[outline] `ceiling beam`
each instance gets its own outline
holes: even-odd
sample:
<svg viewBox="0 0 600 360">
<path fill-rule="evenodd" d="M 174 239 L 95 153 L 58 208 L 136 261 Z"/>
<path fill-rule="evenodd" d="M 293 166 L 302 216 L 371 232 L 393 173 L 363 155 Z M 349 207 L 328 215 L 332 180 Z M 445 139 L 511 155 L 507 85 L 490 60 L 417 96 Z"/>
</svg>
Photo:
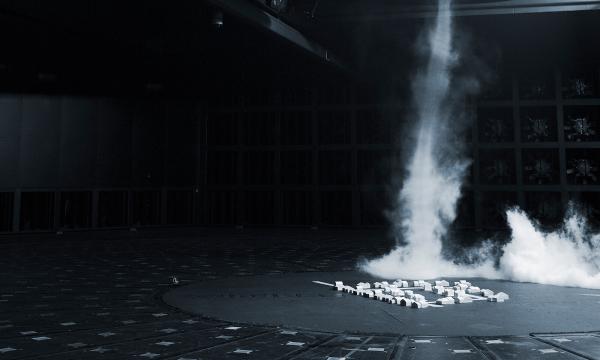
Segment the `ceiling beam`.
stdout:
<svg viewBox="0 0 600 360">
<path fill-rule="evenodd" d="M 584 11 L 600 11 L 600 0 L 590 0 L 568 1 L 562 0 L 507 0 L 501 1 L 465 4 L 457 3 L 452 6 L 453 16 L 474 16 L 507 15 L 561 12 Z M 320 20 L 348 22 L 361 21 L 385 21 L 406 18 L 427 18 L 436 16 L 437 9 L 435 5 L 400 5 L 376 6 L 371 2 L 366 1 L 363 6 L 357 6 L 349 12 L 341 10 L 341 14 L 320 14 Z"/>
<path fill-rule="evenodd" d="M 266 11 L 246 0 L 205 0 L 210 4 L 246 22 L 254 25 L 273 33 L 294 45 L 323 61 L 345 70 L 346 66 L 333 53 L 316 42 L 308 38 L 299 31 Z"/>
</svg>

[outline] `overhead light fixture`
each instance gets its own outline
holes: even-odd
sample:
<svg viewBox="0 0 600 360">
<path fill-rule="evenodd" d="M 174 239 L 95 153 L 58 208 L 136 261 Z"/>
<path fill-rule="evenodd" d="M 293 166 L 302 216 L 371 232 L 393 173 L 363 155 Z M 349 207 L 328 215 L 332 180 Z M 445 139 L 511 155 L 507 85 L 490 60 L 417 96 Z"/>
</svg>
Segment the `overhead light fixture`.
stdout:
<svg viewBox="0 0 600 360">
<path fill-rule="evenodd" d="M 214 10 L 214 11 L 211 18 L 211 25 L 218 29 L 222 28 L 224 25 L 224 15 L 222 11 L 220 10 Z"/>
<path fill-rule="evenodd" d="M 285 12 L 287 9 L 288 4 L 288 0 L 268 0 L 268 4 L 270 8 L 277 12 Z"/>
</svg>

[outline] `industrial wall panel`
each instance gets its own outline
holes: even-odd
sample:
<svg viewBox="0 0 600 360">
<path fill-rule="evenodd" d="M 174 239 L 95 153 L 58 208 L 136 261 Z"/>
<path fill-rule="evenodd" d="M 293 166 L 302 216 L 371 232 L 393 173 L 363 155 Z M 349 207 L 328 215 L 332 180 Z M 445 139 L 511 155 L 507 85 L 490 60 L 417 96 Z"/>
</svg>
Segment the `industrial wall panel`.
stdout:
<svg viewBox="0 0 600 360">
<path fill-rule="evenodd" d="M 386 150 L 362 150 L 357 152 L 357 175 L 359 184 L 367 184 L 384 185 L 388 183 L 391 175 L 391 165 L 390 161 L 391 157 L 390 151 Z"/>
<path fill-rule="evenodd" d="M 165 123 L 164 120 L 165 109 L 160 102 L 143 101 L 136 104 L 135 114 L 133 118 L 132 127 L 132 185 L 140 187 L 151 187 L 161 186 L 164 182 L 163 176 L 164 160 Z"/>
<path fill-rule="evenodd" d="M 553 99 L 555 96 L 555 92 L 553 71 L 550 69 L 524 69 L 519 78 L 519 98 L 525 100 L 540 100 Z"/>
<path fill-rule="evenodd" d="M 358 110 L 356 116 L 356 124 L 357 144 L 389 144 L 392 139 L 392 133 L 389 118 L 384 115 L 379 109 L 374 108 L 372 109 L 366 109 Z"/>
<path fill-rule="evenodd" d="M 563 212 L 560 192 L 555 192 L 537 191 L 535 192 L 525 192 L 525 208 L 527 214 L 544 226 L 552 227 L 558 225 L 563 218 Z"/>
<path fill-rule="evenodd" d="M 88 228 L 91 226 L 92 208 L 92 193 L 89 191 L 71 191 L 67 192 L 61 192 L 60 197 L 59 219 L 60 229 L 71 229 Z"/>
<path fill-rule="evenodd" d="M 512 108 L 507 107 L 505 108 L 481 108 L 477 110 L 478 133 L 479 141 L 489 143 L 504 143 L 514 141 L 514 124 Z"/>
<path fill-rule="evenodd" d="M 346 226 L 352 225 L 352 193 L 349 191 L 325 191 L 320 193 L 321 215 L 321 223 L 325 225 Z"/>
<path fill-rule="evenodd" d="M 273 191 L 246 191 L 244 200 L 245 208 L 245 224 L 258 225 L 272 225 L 275 221 L 275 195 Z"/>
<path fill-rule="evenodd" d="M 2 170 L 0 173 L 0 188 L 8 188 L 17 187 L 19 183 L 19 157 L 21 122 L 21 98 L 16 96 L 2 96 L 0 99 L 0 167 Z"/>
<path fill-rule="evenodd" d="M 161 193 L 158 191 L 149 190 L 151 191 L 134 191 L 132 194 L 132 225 L 137 227 L 151 225 L 157 225 L 161 223 L 160 213 L 161 215 Z"/>
<path fill-rule="evenodd" d="M 62 99 L 61 104 L 61 124 L 60 147 L 60 186 L 63 188 L 68 188 L 79 187 L 80 188 L 93 186 L 94 167 L 96 155 L 96 101 L 92 98 L 81 98 L 67 97 Z"/>
<path fill-rule="evenodd" d="M 312 171 L 313 167 L 312 154 L 310 151 L 281 151 L 281 183 L 285 185 L 307 185 L 312 183 Z"/>
<path fill-rule="evenodd" d="M 173 190 L 167 192 L 167 224 L 193 224 L 192 214 L 193 216 L 194 193 L 190 190 Z"/>
<path fill-rule="evenodd" d="M 506 216 L 506 210 L 517 205 L 517 192 L 499 191 L 482 192 L 479 199 L 481 203 L 480 207 L 482 210 L 483 225 L 485 228 L 496 229 L 505 228 L 507 227 Z"/>
<path fill-rule="evenodd" d="M 121 101 L 112 99 L 100 99 L 98 103 L 97 134 L 97 147 L 95 167 L 95 175 L 96 185 L 102 187 L 122 187 L 129 186 L 131 177 L 131 121 L 132 111 L 125 101 Z"/>
<path fill-rule="evenodd" d="M 98 195 L 98 217 L 97 221 L 99 227 L 120 227 L 128 225 L 128 208 L 129 210 L 128 193 L 125 191 L 100 191 Z"/>
<path fill-rule="evenodd" d="M 12 230 L 13 221 L 14 197 L 14 193 L 10 192 L 0 192 L 0 232 L 7 232 Z"/>
<path fill-rule="evenodd" d="M 351 184 L 352 178 L 352 157 L 350 151 L 319 151 L 319 183 L 323 185 L 347 185 Z"/>
<path fill-rule="evenodd" d="M 557 141 L 557 129 L 556 108 L 552 107 L 526 107 L 521 109 L 521 126 L 522 130 L 521 137 L 521 142 L 553 142 Z"/>
<path fill-rule="evenodd" d="M 375 191 L 360 191 L 360 207 L 361 225 L 372 226 L 378 226 L 385 225 L 387 222 L 385 211 L 389 210 L 387 205 L 388 201 L 388 197 L 385 191 L 379 190 Z"/>
<path fill-rule="evenodd" d="M 237 152 L 231 151 L 217 151 L 208 153 L 208 183 L 212 185 L 219 185 L 236 184 L 238 181 L 237 174 L 238 176 L 237 168 L 238 160 L 238 156 Z"/>
<path fill-rule="evenodd" d="M 166 184 L 169 186 L 190 186 L 195 184 L 196 169 L 197 163 L 197 141 L 202 139 L 197 139 L 199 123 L 195 104 L 190 102 L 181 101 L 167 103 L 166 122 L 166 158 L 165 162 L 166 170 Z"/>
<path fill-rule="evenodd" d="M 319 127 L 319 144 L 324 145 L 351 144 L 351 130 L 350 113 L 346 111 L 322 111 L 318 113 Z"/>
<path fill-rule="evenodd" d="M 58 186 L 60 119 L 60 98 L 47 96 L 25 96 L 23 100 L 22 115 L 22 126 L 20 148 L 20 170 L 21 186 L 26 187 L 51 188 Z"/>
<path fill-rule="evenodd" d="M 243 183 L 247 185 L 270 185 L 274 183 L 276 179 L 275 170 L 275 153 L 271 151 L 245 151 L 243 155 Z"/>
<path fill-rule="evenodd" d="M 243 118 L 244 130 L 244 144 L 247 146 L 263 146 L 276 145 L 278 134 L 277 122 L 278 124 L 278 114 L 275 112 L 247 112 Z"/>
<path fill-rule="evenodd" d="M 21 194 L 20 231 L 32 231 L 49 230 L 53 228 L 54 222 L 54 192 L 24 192 Z"/>
<path fill-rule="evenodd" d="M 308 111 L 286 111 L 281 114 L 281 145 L 286 146 L 311 145 L 312 141 L 312 114 Z"/>
<path fill-rule="evenodd" d="M 309 225 L 314 223 L 313 214 L 313 200 L 312 193 L 307 191 L 282 191 L 281 201 L 282 221 L 284 225 Z"/>
<path fill-rule="evenodd" d="M 568 106 L 564 108 L 564 135 L 565 141 L 572 142 L 577 142 L 600 141 L 600 106 Z"/>
<path fill-rule="evenodd" d="M 523 183 L 531 185 L 547 185 L 560 183 L 559 154 L 558 149 L 524 149 L 522 155 L 522 165 Z"/>
</svg>

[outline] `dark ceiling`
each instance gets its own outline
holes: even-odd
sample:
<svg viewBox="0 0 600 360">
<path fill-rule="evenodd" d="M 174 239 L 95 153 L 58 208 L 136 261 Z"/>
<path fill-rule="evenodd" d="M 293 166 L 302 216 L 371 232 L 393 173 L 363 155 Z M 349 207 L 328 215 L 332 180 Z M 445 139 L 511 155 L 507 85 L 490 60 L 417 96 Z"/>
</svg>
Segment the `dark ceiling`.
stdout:
<svg viewBox="0 0 600 360">
<path fill-rule="evenodd" d="M 297 29 L 309 39 L 336 54 L 349 66 L 341 71 L 283 40 L 273 31 L 261 28 L 243 18 L 225 12 L 223 28 L 216 28 L 212 23 L 216 7 L 199 0 L 183 0 L 172 2 L 150 0 L 142 2 L 78 0 L 15 0 L 0 2 L 0 38 L 4 47 L 0 62 L 0 79 L 3 87 L 25 91 L 32 88 L 61 91 L 143 91 L 178 89 L 185 93 L 193 89 L 203 89 L 240 84 L 259 86 L 275 83 L 320 81 L 334 73 L 332 82 L 340 75 L 360 78 L 389 79 L 406 72 L 413 61 L 414 42 L 423 24 L 431 19 L 426 16 L 397 16 L 416 7 L 434 9 L 435 2 L 415 0 L 289 0 L 286 12 L 270 14 Z M 473 49 L 492 63 L 503 63 L 510 66 L 547 60 L 562 62 L 594 61 L 600 59 L 597 37 L 600 32 L 600 11 L 557 12 L 499 15 L 462 16 L 455 19 L 463 37 L 468 37 Z M 528 2 L 524 0 L 513 0 L 489 2 L 462 0 L 457 7 L 497 6 L 502 3 Z M 368 17 L 373 13 L 390 15 L 383 18 Z M 570 2 L 598 6 L 593 1 Z M 255 0 L 242 0 L 257 5 Z M 529 0 L 539 3 L 543 0 Z"/>
</svg>

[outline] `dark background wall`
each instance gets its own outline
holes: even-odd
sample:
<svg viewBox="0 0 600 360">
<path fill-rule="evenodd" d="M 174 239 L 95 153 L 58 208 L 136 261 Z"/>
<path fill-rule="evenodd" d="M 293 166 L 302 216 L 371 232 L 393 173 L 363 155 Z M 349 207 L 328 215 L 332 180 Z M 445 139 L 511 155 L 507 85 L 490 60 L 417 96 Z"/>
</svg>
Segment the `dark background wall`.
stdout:
<svg viewBox="0 0 600 360">
<path fill-rule="evenodd" d="M 0 222 L 3 231 L 167 225 L 385 226 L 384 210 L 389 209 L 395 181 L 404 167 L 401 154 L 411 139 L 404 122 L 406 111 L 401 102 L 383 103 L 357 87 L 319 87 L 224 90 L 214 94 L 213 101 L 136 98 L 80 97 L 53 95 L 3 95 L 0 99 L 1 169 Z M 476 118 L 466 137 L 470 156 L 474 159 L 455 226 L 459 228 L 504 228 L 502 214 L 507 206 L 519 204 L 548 227 L 559 223 L 569 200 L 576 200 L 587 216 L 598 220 L 600 185 L 600 129 L 599 66 L 587 63 L 576 67 L 517 71 L 503 76 L 471 105 Z"/>
<path fill-rule="evenodd" d="M 170 6 L 154 1 L 124 6 L 116 1 L 48 4 L 23 0 L 0 5 L 0 35 L 5 56 L 0 56 L 0 232 L 177 225 L 240 226 L 386 226 L 385 215 L 402 179 L 404 155 L 411 145 L 408 80 L 415 66 L 412 45 L 423 20 L 329 23 L 312 19 L 308 32 L 351 62 L 345 70 L 299 50 L 270 33 L 226 14 L 224 27 L 213 26 L 214 9 L 202 2 L 186 1 Z M 496 80 L 467 105 L 474 115 L 472 126 L 463 137 L 473 161 L 455 227 L 462 229 L 497 229 L 506 227 L 502 214 L 507 206 L 518 204 L 550 227 L 558 224 L 570 200 L 576 200 L 585 214 L 597 222 L 600 217 L 600 55 L 595 44 L 600 26 L 596 12 L 462 18 L 459 25 L 473 35 L 473 52 L 481 56 Z"/>
</svg>

